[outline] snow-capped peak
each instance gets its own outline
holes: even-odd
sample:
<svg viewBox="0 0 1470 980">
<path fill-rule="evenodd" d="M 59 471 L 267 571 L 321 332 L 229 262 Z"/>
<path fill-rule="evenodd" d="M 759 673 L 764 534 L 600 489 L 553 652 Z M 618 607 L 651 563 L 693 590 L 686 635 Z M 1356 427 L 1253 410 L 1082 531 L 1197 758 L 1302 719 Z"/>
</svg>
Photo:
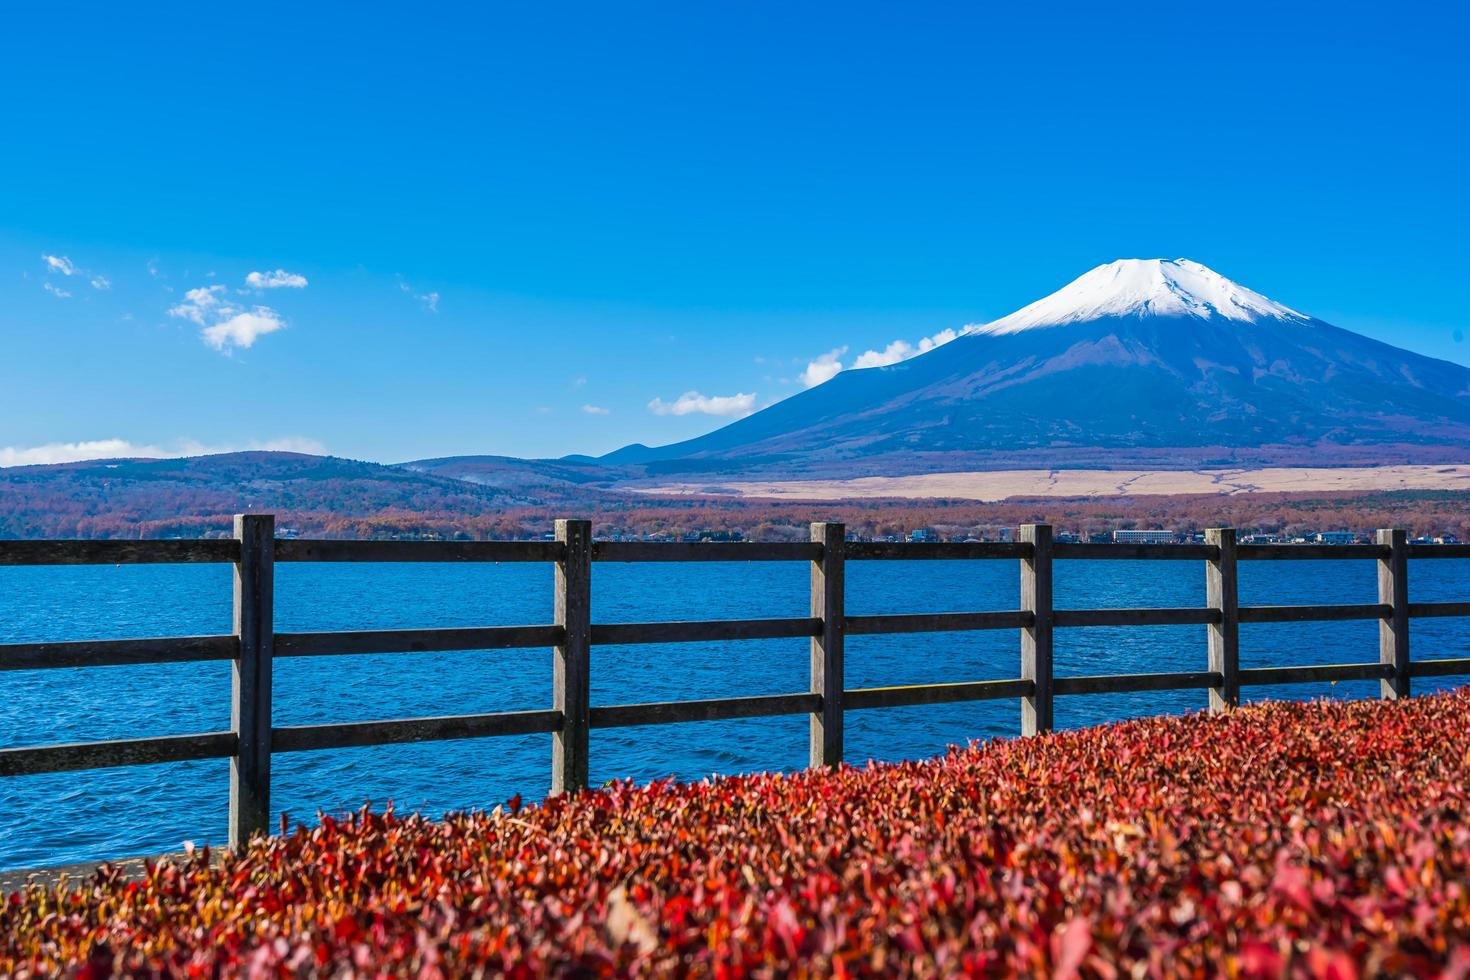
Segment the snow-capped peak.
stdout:
<svg viewBox="0 0 1470 980">
<path fill-rule="evenodd" d="M 1206 319 L 1218 316 L 1230 320 L 1254 322 L 1264 318 L 1304 320 L 1308 318 L 1230 280 L 1193 260 L 1122 259 L 1094 268 L 1056 292 L 992 323 L 968 326 L 965 332 L 981 334 L 1009 334 L 1025 330 L 1120 316 L 1189 316 Z"/>
</svg>

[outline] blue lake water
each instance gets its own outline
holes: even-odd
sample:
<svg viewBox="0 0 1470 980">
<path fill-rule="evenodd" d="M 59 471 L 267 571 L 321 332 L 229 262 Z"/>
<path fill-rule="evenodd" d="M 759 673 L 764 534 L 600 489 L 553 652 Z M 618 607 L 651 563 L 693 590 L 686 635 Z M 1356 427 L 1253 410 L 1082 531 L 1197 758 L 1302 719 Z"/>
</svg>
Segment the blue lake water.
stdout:
<svg viewBox="0 0 1470 980">
<path fill-rule="evenodd" d="M 213 761 L 0 779 L 0 869 L 177 850 L 185 840 L 218 844 L 226 837 L 228 761 Z M 289 725 L 550 707 L 551 653 L 548 649 L 281 659 L 275 665 L 274 722 Z M 301 820 L 371 802 L 431 812 L 496 805 L 516 793 L 537 800 L 549 786 L 550 735 L 276 755 L 273 761 L 273 810 Z M 550 565 L 277 565 L 276 627 L 282 631 L 542 624 L 552 616 Z M 231 631 L 231 571 L 228 566 L 0 567 L 0 643 L 219 633 Z M 226 663 L 0 672 L 0 747 L 223 730 L 229 726 L 230 670 Z M 594 565 L 594 622 L 806 616 L 809 568 L 802 563 Z M 797 692 L 807 689 L 808 641 L 793 639 L 724 643 L 595 647 L 592 670 L 592 704 Z M 807 719 L 794 717 L 594 731 L 591 737 L 591 781 L 799 768 L 806 760 Z M 1019 602 L 1017 561 L 876 562 L 847 564 L 847 610 L 850 615 L 1014 609 Z M 847 687 L 1014 677 L 1018 672 L 1019 633 L 1010 631 L 848 638 Z M 849 712 L 846 761 L 924 757 L 968 741 L 1018 733 L 1019 704 L 1002 702 Z M 1203 605 L 1205 568 L 1201 562 L 1064 561 L 1056 565 L 1057 608 Z M 1205 627 L 1061 629 L 1056 642 L 1057 675 L 1205 669 Z M 1241 604 L 1376 603 L 1373 561 L 1241 563 Z M 1376 622 L 1242 626 L 1242 660 L 1245 667 L 1377 660 Z M 1201 709 L 1204 691 L 1058 698 L 1057 726 L 1082 726 L 1130 716 Z M 1470 560 L 1412 561 L 1409 592 L 1414 602 L 1470 598 Z M 1466 656 L 1470 646 L 1460 619 L 1414 620 L 1411 645 L 1415 657 Z M 1247 689 L 1247 698 L 1363 697 L 1377 695 L 1377 681 Z M 1466 677 L 1416 680 L 1416 692 L 1465 683 Z"/>
</svg>

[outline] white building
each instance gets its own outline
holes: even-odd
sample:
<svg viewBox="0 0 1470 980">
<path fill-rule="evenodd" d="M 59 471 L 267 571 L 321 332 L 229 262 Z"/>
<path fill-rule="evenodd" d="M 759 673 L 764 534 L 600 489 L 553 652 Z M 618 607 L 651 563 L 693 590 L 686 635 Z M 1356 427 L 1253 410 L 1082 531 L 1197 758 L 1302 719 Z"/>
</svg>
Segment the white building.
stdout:
<svg viewBox="0 0 1470 980">
<path fill-rule="evenodd" d="M 1179 540 L 1176 532 L 1163 530 L 1114 530 L 1112 540 L 1116 543 L 1132 543 L 1136 544 L 1153 543 L 1175 543 Z"/>
</svg>

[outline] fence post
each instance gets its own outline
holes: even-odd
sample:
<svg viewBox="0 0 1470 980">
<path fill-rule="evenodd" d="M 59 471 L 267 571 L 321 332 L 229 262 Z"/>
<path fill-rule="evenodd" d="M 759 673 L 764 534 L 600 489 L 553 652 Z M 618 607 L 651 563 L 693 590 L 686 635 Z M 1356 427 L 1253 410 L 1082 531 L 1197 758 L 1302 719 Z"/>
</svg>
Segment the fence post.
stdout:
<svg viewBox="0 0 1470 980">
<path fill-rule="evenodd" d="M 237 751 L 231 762 L 228 844 L 233 848 L 245 845 L 254 834 L 269 832 L 272 703 L 274 516 L 241 514 L 234 517 L 234 535 L 239 543 L 239 557 L 234 567 L 233 628 L 240 648 L 232 666 L 231 728 L 238 740 Z"/>
<path fill-rule="evenodd" d="M 1051 731 L 1053 726 L 1053 572 L 1052 527 L 1048 524 L 1027 524 L 1020 527 L 1022 541 L 1032 545 L 1031 556 L 1021 561 L 1021 609 L 1032 614 L 1032 623 L 1021 632 L 1021 677 L 1034 683 L 1033 693 L 1021 700 L 1021 735 L 1033 735 Z"/>
<path fill-rule="evenodd" d="M 575 793 L 587 787 L 590 701 L 590 639 L 591 521 L 558 519 L 555 523 L 556 539 L 565 546 L 564 556 L 555 565 L 554 623 L 564 629 L 564 639 L 554 650 L 554 709 L 562 713 L 562 726 L 553 736 L 551 794 Z"/>
<path fill-rule="evenodd" d="M 1206 530 L 1206 543 L 1218 548 L 1218 557 L 1206 563 L 1207 606 L 1219 614 L 1220 622 L 1208 625 L 1208 669 L 1221 675 L 1221 685 L 1209 689 L 1209 712 L 1219 713 L 1239 705 L 1239 637 L 1236 532 L 1234 528 L 1214 528 Z"/>
<path fill-rule="evenodd" d="M 811 639 L 810 652 L 811 691 L 822 697 L 820 710 L 811 714 L 809 732 L 809 763 L 812 768 L 839 766 L 843 758 L 843 715 L 845 615 L 844 524 L 815 522 L 811 526 L 811 541 L 822 545 L 822 558 L 811 563 L 810 609 L 812 617 L 822 620 L 821 632 Z"/>
<path fill-rule="evenodd" d="M 1393 666 L 1392 677 L 1380 680 L 1380 696 L 1389 699 L 1407 698 L 1410 693 L 1410 657 L 1408 607 L 1407 536 L 1404 529 L 1379 529 L 1376 533 L 1376 543 L 1389 548 L 1389 556 L 1379 559 L 1377 574 L 1379 603 L 1392 606 L 1389 618 L 1380 621 L 1380 662 Z"/>
</svg>

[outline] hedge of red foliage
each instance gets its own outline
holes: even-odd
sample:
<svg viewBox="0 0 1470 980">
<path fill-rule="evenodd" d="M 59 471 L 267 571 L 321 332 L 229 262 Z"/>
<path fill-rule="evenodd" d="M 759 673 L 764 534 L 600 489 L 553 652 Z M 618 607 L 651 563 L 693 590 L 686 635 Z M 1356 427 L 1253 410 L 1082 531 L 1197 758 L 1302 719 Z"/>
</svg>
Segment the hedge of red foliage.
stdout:
<svg viewBox="0 0 1470 980">
<path fill-rule="evenodd" d="M 399 975 L 846 974 L 1125 976 L 1193 975 L 1350 977 L 1372 975 L 1470 976 L 1470 838 L 1464 789 L 1470 769 L 1470 690 L 1400 702 L 1268 704 L 1221 717 L 1158 718 L 1038 738 L 986 743 L 925 762 L 788 776 L 752 775 L 692 784 L 617 785 L 573 799 L 433 821 L 367 811 L 260 842 L 212 867 L 202 854 L 181 866 L 160 864 L 140 883 L 104 871 L 78 888 L 29 889 L 6 897 L 0 916 L 0 975 L 105 974 Z"/>
</svg>

